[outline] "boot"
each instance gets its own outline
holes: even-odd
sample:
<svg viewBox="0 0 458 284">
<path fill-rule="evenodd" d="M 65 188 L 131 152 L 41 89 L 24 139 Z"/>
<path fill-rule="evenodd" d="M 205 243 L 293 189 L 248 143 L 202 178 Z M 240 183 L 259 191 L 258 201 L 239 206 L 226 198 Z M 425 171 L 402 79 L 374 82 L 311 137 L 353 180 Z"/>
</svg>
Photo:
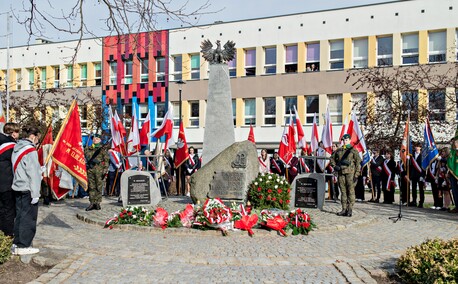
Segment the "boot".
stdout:
<svg viewBox="0 0 458 284">
<path fill-rule="evenodd" d="M 96 210 L 97 208 L 96 204 L 91 203 L 85 210 L 86 211 Z"/>
<path fill-rule="evenodd" d="M 352 215 L 352 209 L 348 209 L 346 216 L 351 217 Z"/>
<path fill-rule="evenodd" d="M 95 210 L 101 210 L 101 208 L 100 203 L 96 203 L 95 206 L 96 206 Z"/>
<path fill-rule="evenodd" d="M 346 209 L 342 209 L 342 211 L 337 213 L 338 216 L 347 216 L 347 210 Z"/>
</svg>

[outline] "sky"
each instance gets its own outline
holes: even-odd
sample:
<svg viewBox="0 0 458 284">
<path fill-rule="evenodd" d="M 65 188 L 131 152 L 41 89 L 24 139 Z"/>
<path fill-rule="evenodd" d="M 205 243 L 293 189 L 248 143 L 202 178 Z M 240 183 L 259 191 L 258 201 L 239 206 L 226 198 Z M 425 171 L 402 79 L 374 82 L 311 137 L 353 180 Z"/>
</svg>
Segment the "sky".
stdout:
<svg viewBox="0 0 458 284">
<path fill-rule="evenodd" d="M 281 1 L 275 0 L 209 0 L 210 7 L 205 11 L 209 13 L 204 14 L 197 18 L 192 18 L 193 23 L 198 25 L 209 24 L 219 20 L 224 22 L 266 17 L 332 9 L 386 2 L 391 2 L 394 0 L 285 0 Z M 94 34 L 101 37 L 109 34 L 101 20 L 101 16 L 106 13 L 97 0 L 84 0 L 85 23 Z M 0 48 L 7 47 L 7 12 L 12 10 L 14 15 L 19 17 L 23 16 L 24 5 L 30 5 L 28 0 L 1 0 L 2 4 L 0 7 Z M 60 10 L 69 11 L 76 0 L 36 0 L 37 6 L 42 7 L 43 11 L 52 15 L 60 15 Z M 18 23 L 15 17 L 11 17 L 11 35 L 9 41 L 10 47 L 16 46 L 27 45 L 29 39 L 24 26 Z M 76 40 L 78 36 L 60 32 L 57 31 L 48 25 L 39 29 L 43 32 L 43 37 L 54 42 L 70 40 Z M 157 29 L 179 28 L 183 23 L 171 20 L 165 16 L 158 19 Z M 208 0 L 193 0 L 188 3 L 187 10 L 195 9 L 205 3 Z M 180 4 L 187 0 L 172 0 L 172 4 Z M 30 39 L 30 44 L 34 44 L 35 36 Z M 93 37 L 91 34 L 85 37 Z"/>
</svg>

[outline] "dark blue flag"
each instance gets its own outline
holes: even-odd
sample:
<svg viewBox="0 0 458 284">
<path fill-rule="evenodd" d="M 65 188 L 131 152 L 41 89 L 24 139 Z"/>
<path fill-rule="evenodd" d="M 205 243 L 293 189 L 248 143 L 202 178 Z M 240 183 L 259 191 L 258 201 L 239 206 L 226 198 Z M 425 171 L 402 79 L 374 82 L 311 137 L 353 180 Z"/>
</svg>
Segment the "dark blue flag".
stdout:
<svg viewBox="0 0 458 284">
<path fill-rule="evenodd" d="M 430 127 L 429 120 L 427 119 L 425 124 L 424 133 L 424 140 L 421 154 L 422 156 L 422 162 L 421 167 L 426 171 L 434 160 L 438 157 L 438 150 L 434 140 L 432 132 Z"/>
</svg>

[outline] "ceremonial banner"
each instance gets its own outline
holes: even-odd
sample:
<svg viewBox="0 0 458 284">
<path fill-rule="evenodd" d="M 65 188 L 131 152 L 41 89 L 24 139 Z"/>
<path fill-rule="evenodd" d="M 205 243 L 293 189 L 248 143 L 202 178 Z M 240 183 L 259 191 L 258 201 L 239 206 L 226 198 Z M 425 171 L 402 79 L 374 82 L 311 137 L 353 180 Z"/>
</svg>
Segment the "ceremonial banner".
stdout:
<svg viewBox="0 0 458 284">
<path fill-rule="evenodd" d="M 407 165 L 407 157 L 409 154 L 409 147 L 410 141 L 409 143 L 410 138 L 409 133 L 409 126 L 410 114 L 409 114 L 406 122 L 404 134 L 401 146 L 400 153 L 400 157 L 402 161 L 405 166 Z"/>
<path fill-rule="evenodd" d="M 289 151 L 291 154 L 292 157 L 296 152 L 297 148 L 296 147 L 295 134 L 293 118 L 290 110 L 289 126 L 288 131 L 289 132 L 288 136 L 289 142 L 288 140 Z"/>
<path fill-rule="evenodd" d="M 181 121 L 180 125 L 178 139 L 176 145 L 177 145 L 177 149 L 175 153 L 174 162 L 175 167 L 177 168 L 189 158 L 188 148 L 184 131 L 183 123 Z"/>
<path fill-rule="evenodd" d="M 45 165 L 51 156 L 55 163 L 64 169 L 75 178 L 80 185 L 86 190 L 88 185 L 87 180 L 86 163 L 82 145 L 81 126 L 78 106 L 76 100 L 74 100 L 57 136 L 50 153 L 45 163 Z"/>
<path fill-rule="evenodd" d="M 294 107 L 296 119 L 296 127 L 298 138 L 298 145 L 303 151 L 307 152 L 308 150 L 303 128 L 299 117 L 295 105 Z"/>
<path fill-rule="evenodd" d="M 424 134 L 424 141 L 421 153 L 422 157 L 422 163 L 421 167 L 426 171 L 427 171 L 433 161 L 438 158 L 439 155 L 437 147 L 435 143 L 433 135 L 430 126 L 429 119 L 427 118 L 425 123 Z"/>
<path fill-rule="evenodd" d="M 246 139 L 254 144 L 256 144 L 255 141 L 254 133 L 254 129 L 253 129 L 252 125 L 250 125 L 250 129 L 248 137 L 248 139 Z"/>
<path fill-rule="evenodd" d="M 172 104 L 169 104 L 169 107 L 167 112 L 164 117 L 161 125 L 157 130 L 152 133 L 152 136 L 158 139 L 165 135 L 166 137 L 165 143 L 164 150 L 167 149 L 168 141 L 171 138 L 173 129 L 173 109 Z"/>
<path fill-rule="evenodd" d="M 292 154 L 290 151 L 289 140 L 290 142 L 289 133 L 289 125 L 286 125 L 286 120 L 284 129 L 279 146 L 279 152 L 278 150 L 279 157 L 285 164 L 289 164 L 292 158 Z"/>
<path fill-rule="evenodd" d="M 140 144 L 143 145 L 149 145 L 150 141 L 151 133 L 150 112 L 150 111 L 149 110 L 147 116 L 142 125 L 142 128 L 140 132 Z"/>
<path fill-rule="evenodd" d="M 353 113 L 351 117 L 351 120 L 348 126 L 347 133 L 351 135 L 351 145 L 359 152 L 361 160 L 361 167 L 363 167 L 370 162 L 370 156 L 367 150 L 363 133 L 359 125 L 356 115 Z"/>
</svg>

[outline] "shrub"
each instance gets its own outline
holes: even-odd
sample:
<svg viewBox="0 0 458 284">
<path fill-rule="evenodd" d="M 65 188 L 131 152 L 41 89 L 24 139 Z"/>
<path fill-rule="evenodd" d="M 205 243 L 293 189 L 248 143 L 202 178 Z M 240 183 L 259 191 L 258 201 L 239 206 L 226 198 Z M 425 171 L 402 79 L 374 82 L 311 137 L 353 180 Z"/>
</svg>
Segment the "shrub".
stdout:
<svg viewBox="0 0 458 284">
<path fill-rule="evenodd" d="M 11 256 L 11 249 L 12 243 L 13 241 L 11 237 L 7 236 L 6 237 L 2 231 L 0 231 L 0 264 L 2 264 L 9 260 Z"/>
<path fill-rule="evenodd" d="M 248 197 L 254 208 L 261 209 L 265 209 L 276 208 L 285 210 L 289 210 L 290 196 L 290 185 L 285 178 L 278 175 L 268 173 L 270 174 L 259 174 L 258 177 L 253 180 L 249 186 Z"/>
<path fill-rule="evenodd" d="M 419 245 L 409 248 L 404 255 L 399 258 L 396 264 L 396 268 L 401 279 L 407 283 L 457 283 L 458 279 L 458 240 L 456 239 L 448 241 L 437 239 L 429 240 Z"/>
</svg>

